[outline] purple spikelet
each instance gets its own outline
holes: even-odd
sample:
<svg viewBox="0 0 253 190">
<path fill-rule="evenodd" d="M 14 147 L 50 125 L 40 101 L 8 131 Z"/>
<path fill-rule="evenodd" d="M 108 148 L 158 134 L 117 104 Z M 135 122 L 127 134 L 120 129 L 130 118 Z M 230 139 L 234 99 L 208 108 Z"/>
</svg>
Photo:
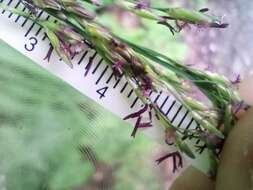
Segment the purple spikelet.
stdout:
<svg viewBox="0 0 253 190">
<path fill-rule="evenodd" d="M 52 45 L 51 43 L 48 51 L 46 55 L 43 60 L 47 60 L 49 62 L 53 51 L 54 49 Z"/>
<path fill-rule="evenodd" d="M 167 154 L 164 156 L 156 160 L 156 161 L 158 165 L 162 163 L 164 161 L 171 157 L 172 157 L 173 165 L 173 170 L 172 170 L 174 174 L 178 169 L 179 167 L 183 168 L 183 160 L 181 154 L 177 151 L 175 152 L 174 152 Z"/>
</svg>

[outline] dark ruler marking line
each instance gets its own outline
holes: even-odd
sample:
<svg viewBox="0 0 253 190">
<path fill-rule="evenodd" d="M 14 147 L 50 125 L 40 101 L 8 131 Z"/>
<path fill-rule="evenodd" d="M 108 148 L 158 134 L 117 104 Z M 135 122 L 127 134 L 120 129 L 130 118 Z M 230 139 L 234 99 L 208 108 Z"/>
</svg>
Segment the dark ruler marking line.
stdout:
<svg viewBox="0 0 253 190">
<path fill-rule="evenodd" d="M 190 126 L 194 120 L 193 117 L 190 122 L 188 124 L 185 130 L 188 130 Z"/>
<path fill-rule="evenodd" d="M 175 99 L 166 113 L 166 117 L 167 116 L 175 104 L 176 102 L 176 101 Z"/>
<path fill-rule="evenodd" d="M 179 129 L 185 119 L 189 112 L 188 109 L 187 111 L 177 126 Z"/>
<path fill-rule="evenodd" d="M 159 93 L 154 101 L 154 103 L 158 103 L 157 102 L 160 97 L 162 93 L 162 91 L 159 92 L 161 93 Z"/>
<path fill-rule="evenodd" d="M 119 77 L 113 87 L 114 88 L 116 88 L 119 83 L 123 77 L 123 75 L 119 76 Z"/>
<path fill-rule="evenodd" d="M 183 107 L 182 105 L 181 105 L 174 116 L 171 121 L 172 124 Z"/>
<path fill-rule="evenodd" d="M 88 52 L 88 50 L 86 50 L 80 59 L 77 64 L 80 65 L 83 60 L 86 56 Z"/>
<path fill-rule="evenodd" d="M 36 23 L 37 22 L 33 22 L 32 24 L 27 31 L 24 36 L 27 37 L 30 32 Z M 36 18 L 37 19 L 39 19 L 43 13 L 43 12 L 42 10 Z"/>
<path fill-rule="evenodd" d="M 97 80 L 95 84 L 97 85 L 100 81 L 101 79 L 102 78 L 109 67 L 108 65 L 107 65 Z"/>
<path fill-rule="evenodd" d="M 7 5 L 8 7 L 12 2 L 13 0 L 10 0 Z M 5 10 L 3 10 L 2 13 L 3 14 L 7 11 Z"/>
<path fill-rule="evenodd" d="M 97 64 L 92 72 L 93 75 L 97 70 L 103 61 L 103 58 L 101 58 L 99 62 Z M 87 51 L 88 51 L 88 50 L 87 49 Z"/>
<path fill-rule="evenodd" d="M 162 104 L 160 108 L 161 111 L 167 101 L 169 97 L 170 96 L 167 96 Z"/>
<path fill-rule="evenodd" d="M 44 32 L 44 37 L 42 39 L 43 42 L 47 37 L 47 34 L 45 33 Z"/>
<path fill-rule="evenodd" d="M 15 8 L 18 8 L 19 4 L 20 6 L 21 0 L 19 0 L 17 4 L 16 3 Z M 11 12 L 8 17 L 9 18 L 11 18 L 13 14 L 12 12 Z"/>
<path fill-rule="evenodd" d="M 28 20 L 29 20 L 28 16 L 27 19 L 26 17 L 24 21 L 21 26 L 22 27 L 24 27 Z"/>
<path fill-rule="evenodd" d="M 129 98 L 132 94 L 134 90 L 132 88 L 127 96 Z"/>
<path fill-rule="evenodd" d="M 126 87 L 128 84 L 128 82 L 126 82 L 122 88 L 120 92 L 120 93 L 124 93 L 123 92 L 126 88 Z"/>
<path fill-rule="evenodd" d="M 149 95 L 148 96 L 150 97 L 152 95 L 153 91 L 150 91 Z"/>
<path fill-rule="evenodd" d="M 43 27 L 41 25 L 35 34 L 35 36 L 38 36 Z M 47 20 L 45 21 L 49 20 L 50 16 L 48 15 L 45 20 Z"/>
<path fill-rule="evenodd" d="M 17 21 L 19 20 L 21 16 L 19 14 L 15 20 L 15 22 L 19 22 Z M 22 12 L 24 12 L 26 8 L 25 6 L 22 10 Z"/>
<path fill-rule="evenodd" d="M 106 84 L 108 84 L 114 75 L 113 71 L 112 73 L 106 82 Z"/>
<path fill-rule="evenodd" d="M 95 53 L 91 56 L 90 56 L 88 61 L 85 67 L 85 69 L 86 71 L 85 70 L 84 76 L 87 76 L 92 66 L 92 64 L 93 64 L 97 54 L 96 50 Z"/>
<path fill-rule="evenodd" d="M 93 64 L 93 62 L 96 56 L 97 56 L 97 52 L 95 51 L 93 55 L 89 57 L 89 60 L 86 65 L 85 68 L 86 70 L 89 66 L 90 68 L 90 64 Z"/>
<path fill-rule="evenodd" d="M 140 98 L 137 96 L 130 107 L 133 108 L 138 100 Z"/>
</svg>

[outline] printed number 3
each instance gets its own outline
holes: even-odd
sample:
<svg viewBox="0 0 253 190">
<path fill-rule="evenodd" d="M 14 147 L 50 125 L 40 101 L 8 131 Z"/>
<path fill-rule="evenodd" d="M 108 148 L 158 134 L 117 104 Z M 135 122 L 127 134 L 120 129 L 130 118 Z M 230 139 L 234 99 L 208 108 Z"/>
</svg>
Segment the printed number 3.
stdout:
<svg viewBox="0 0 253 190">
<path fill-rule="evenodd" d="M 34 37 L 30 37 L 29 39 L 29 43 L 28 44 L 24 44 L 26 45 L 24 46 L 27 51 L 33 51 L 38 42 L 38 40 Z"/>
</svg>

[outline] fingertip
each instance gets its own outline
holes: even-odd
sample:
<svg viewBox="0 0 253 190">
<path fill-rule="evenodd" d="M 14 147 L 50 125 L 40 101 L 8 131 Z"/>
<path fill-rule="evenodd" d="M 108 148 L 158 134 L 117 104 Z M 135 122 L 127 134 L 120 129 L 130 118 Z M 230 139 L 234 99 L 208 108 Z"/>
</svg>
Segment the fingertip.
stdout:
<svg viewBox="0 0 253 190">
<path fill-rule="evenodd" d="M 239 86 L 239 93 L 241 97 L 247 104 L 252 105 L 253 105 L 253 75 L 249 75 L 245 77 L 244 78 L 240 83 Z"/>
<path fill-rule="evenodd" d="M 185 170 L 175 181 L 169 189 L 170 190 L 214 190 L 214 182 L 210 179 L 204 174 L 195 168 L 191 166 Z"/>
<path fill-rule="evenodd" d="M 247 190 L 252 189 L 251 171 L 253 171 L 253 159 L 252 155 L 253 151 L 253 130 L 252 126 L 253 120 L 253 110 L 251 107 L 244 116 L 237 123 L 235 128 L 231 131 L 225 143 L 221 154 L 221 158 L 218 170 L 216 181 L 216 190 L 225 190 L 227 189 L 232 190 L 236 190 L 240 189 L 243 190 Z"/>
</svg>

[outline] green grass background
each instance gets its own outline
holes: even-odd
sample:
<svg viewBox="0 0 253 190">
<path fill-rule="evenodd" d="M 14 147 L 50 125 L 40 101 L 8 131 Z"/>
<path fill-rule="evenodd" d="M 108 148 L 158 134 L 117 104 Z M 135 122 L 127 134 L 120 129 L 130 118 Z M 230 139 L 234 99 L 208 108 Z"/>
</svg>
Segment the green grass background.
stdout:
<svg viewBox="0 0 253 190">
<path fill-rule="evenodd" d="M 94 172 L 94 169 L 90 163 L 81 159 L 81 154 L 78 150 L 78 145 L 88 145 L 94 149 L 98 159 L 112 166 L 116 163 L 120 163 L 120 167 L 115 172 L 115 176 L 116 182 L 113 189 L 125 190 L 138 188 L 139 189 L 159 189 L 159 185 L 151 168 L 155 165 L 150 157 L 157 145 L 153 142 L 147 139 L 141 134 L 135 139 L 130 138 L 132 128 L 100 106 L 57 78 L 52 75 L 1 41 L 0 46 L 0 137 L 0 176 L 3 180 L 0 182 L 0 186 L 5 187 L 9 190 L 38 190 L 43 189 L 62 190 L 73 189 L 78 186 L 83 185 L 90 179 Z M 79 104 L 84 104 L 88 111 L 81 111 Z"/>
</svg>

